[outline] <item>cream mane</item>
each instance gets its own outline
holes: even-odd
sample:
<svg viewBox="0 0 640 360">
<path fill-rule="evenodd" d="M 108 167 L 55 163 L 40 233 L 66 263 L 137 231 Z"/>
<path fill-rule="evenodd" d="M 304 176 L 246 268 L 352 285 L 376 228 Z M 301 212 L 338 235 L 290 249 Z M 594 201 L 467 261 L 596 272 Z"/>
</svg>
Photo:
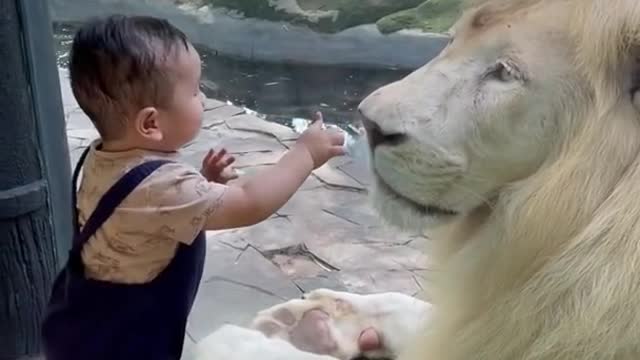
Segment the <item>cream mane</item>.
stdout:
<svg viewBox="0 0 640 360">
<path fill-rule="evenodd" d="M 512 184 L 501 192 L 496 201 L 446 228 L 436 236 L 437 249 L 436 260 L 443 275 L 434 286 L 433 297 L 438 310 L 423 339 L 417 339 L 416 344 L 402 359 L 466 360 L 475 359 L 500 360 L 569 360 L 640 359 L 640 114 L 632 102 L 632 87 L 640 84 L 640 2 L 636 0 L 476 0 L 469 3 L 470 11 L 485 11 L 484 18 L 476 19 L 481 26 L 533 8 L 564 2 L 575 8 L 569 19 L 575 45 L 575 65 L 582 73 L 584 81 L 566 100 L 564 124 L 568 130 L 556 153 L 532 176 Z"/>
</svg>

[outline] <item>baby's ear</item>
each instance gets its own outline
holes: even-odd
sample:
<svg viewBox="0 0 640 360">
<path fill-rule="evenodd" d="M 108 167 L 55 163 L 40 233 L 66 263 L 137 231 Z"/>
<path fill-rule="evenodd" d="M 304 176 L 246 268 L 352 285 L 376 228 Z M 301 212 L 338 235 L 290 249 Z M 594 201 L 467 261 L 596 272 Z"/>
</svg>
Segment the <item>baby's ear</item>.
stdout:
<svg viewBox="0 0 640 360">
<path fill-rule="evenodd" d="M 138 133 L 145 138 L 154 141 L 161 141 L 163 138 L 163 134 L 160 127 L 159 118 L 159 114 L 158 110 L 154 107 L 147 107 L 142 109 L 136 114 L 135 120 L 135 128 Z"/>
</svg>

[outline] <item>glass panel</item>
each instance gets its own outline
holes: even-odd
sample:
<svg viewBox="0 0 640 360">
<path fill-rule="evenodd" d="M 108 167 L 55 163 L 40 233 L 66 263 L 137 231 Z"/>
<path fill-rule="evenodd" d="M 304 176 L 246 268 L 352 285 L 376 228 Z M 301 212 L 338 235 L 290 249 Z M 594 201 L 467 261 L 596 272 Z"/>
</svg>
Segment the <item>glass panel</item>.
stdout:
<svg viewBox="0 0 640 360">
<path fill-rule="evenodd" d="M 51 5 L 60 66 L 65 66 L 71 37 L 78 23 L 92 17 L 114 12 L 144 14 L 166 17 L 188 34 L 202 54 L 204 65 L 202 89 L 207 96 L 242 105 L 263 115 L 269 120 L 288 125 L 294 117 L 307 117 L 316 109 L 323 110 L 326 122 L 343 125 L 358 123 L 354 110 L 363 97 L 380 86 L 401 78 L 437 54 L 446 41 L 440 34 L 451 25 L 457 14 L 460 0 L 174 0 L 148 1 L 82 0 L 52 0 Z"/>
<path fill-rule="evenodd" d="M 370 151 L 356 109 L 364 98 L 379 87 L 401 79 L 436 56 L 449 40 L 444 33 L 457 17 L 460 0 L 50 0 L 58 63 L 64 77 L 72 39 L 77 27 L 91 17 L 114 13 L 148 15 L 165 18 L 186 33 L 201 55 L 203 66 L 201 88 L 211 105 L 204 115 L 204 128 L 196 139 L 185 147 L 185 160 L 198 167 L 209 148 L 221 144 L 237 157 L 235 166 L 242 177 L 277 162 L 316 110 L 321 110 L 327 123 L 339 126 L 349 134 L 350 156 L 333 159 L 310 177 L 287 205 L 271 218 L 255 226 L 210 235 L 205 278 L 189 320 L 187 349 L 225 323 L 247 324 L 258 311 L 286 300 L 300 297 L 300 292 L 321 288 L 363 293 L 394 291 L 414 295 L 422 291 L 430 270 L 424 253 L 430 243 L 423 234 L 405 233 L 385 227 L 367 202 L 368 190 L 374 181 L 368 163 Z M 62 78 L 71 159 L 74 164 L 96 132 L 74 102 L 68 82 Z"/>
</svg>

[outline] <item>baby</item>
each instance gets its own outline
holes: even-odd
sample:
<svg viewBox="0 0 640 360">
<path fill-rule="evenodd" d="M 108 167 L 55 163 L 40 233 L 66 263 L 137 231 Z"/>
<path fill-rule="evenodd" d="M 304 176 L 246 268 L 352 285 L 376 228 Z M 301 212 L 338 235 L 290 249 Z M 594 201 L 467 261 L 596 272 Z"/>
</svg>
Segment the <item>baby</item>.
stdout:
<svg viewBox="0 0 640 360">
<path fill-rule="evenodd" d="M 205 257 L 205 230 L 218 230 L 252 225 L 268 218 L 287 202 L 313 170 L 335 156 L 343 154 L 343 134 L 324 129 L 321 117 L 305 132 L 277 164 L 243 181 L 225 184 L 233 176 L 228 167 L 234 160 L 224 151 L 207 153 L 200 171 L 178 161 L 178 149 L 195 138 L 201 127 L 203 112 L 203 97 L 200 91 L 201 61 L 197 52 L 182 32 L 164 20 L 148 17 L 113 16 L 89 22 L 75 35 L 69 64 L 72 90 L 80 106 L 93 122 L 100 136 L 81 157 L 74 173 L 74 186 L 81 168 L 83 175 L 74 202 L 76 233 L 68 264 L 56 280 L 43 327 L 45 353 L 48 360 L 99 359 L 180 359 L 186 324 L 201 279 Z"/>
</svg>

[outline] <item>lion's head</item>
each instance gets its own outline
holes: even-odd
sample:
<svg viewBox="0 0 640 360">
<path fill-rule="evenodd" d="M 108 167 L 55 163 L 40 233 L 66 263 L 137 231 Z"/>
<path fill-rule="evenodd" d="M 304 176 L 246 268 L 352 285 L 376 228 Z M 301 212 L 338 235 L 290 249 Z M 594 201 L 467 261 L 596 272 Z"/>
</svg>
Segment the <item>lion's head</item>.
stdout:
<svg viewBox="0 0 640 360">
<path fill-rule="evenodd" d="M 423 67 L 401 80 L 377 90 L 362 102 L 359 109 L 365 120 L 373 155 L 373 168 L 377 176 L 376 201 L 386 218 L 402 226 L 444 221 L 466 214 L 482 206 L 492 206 L 504 189 L 531 176 L 559 157 L 563 148 L 574 140 L 578 131 L 590 118 L 584 114 L 594 109 L 594 84 L 580 64 L 580 52 L 596 51 L 598 44 L 582 44 L 576 39 L 575 2 L 566 0 L 546 1 L 477 1 L 463 16 L 453 28 L 451 42 L 439 55 Z M 624 83 L 626 100 L 631 101 L 631 88 L 638 83 L 637 78 Z M 632 71 L 620 68 L 618 76 L 633 76 Z M 601 51 L 610 51 L 604 45 Z"/>
<path fill-rule="evenodd" d="M 444 359 L 637 359 L 640 355 L 640 302 L 640 269 L 640 47 L 640 0 L 472 0 L 452 31 L 452 41 L 435 59 L 403 79 L 373 92 L 359 106 L 368 135 L 376 183 L 373 193 L 374 203 L 383 217 L 404 229 L 444 224 L 445 236 L 436 240 L 436 262 L 441 268 L 432 295 L 440 311 L 430 336 L 424 340 L 416 357 Z"/>
<path fill-rule="evenodd" d="M 551 12 L 511 1 L 505 5 L 492 3 L 469 10 L 453 28 L 451 42 L 435 59 L 402 80 L 379 89 L 364 100 L 360 106 L 368 132 L 373 155 L 372 162 L 377 180 L 376 195 L 378 204 L 387 219 L 402 225 L 448 220 L 468 213 L 481 206 L 491 206 L 505 187 L 531 176 L 553 157 L 557 157 L 562 145 L 567 143 L 569 134 L 581 121 L 571 122 L 567 117 L 574 117 L 590 95 L 582 75 L 573 62 L 575 47 L 571 39 L 567 20 L 571 9 L 568 1 L 555 1 Z"/>
</svg>

